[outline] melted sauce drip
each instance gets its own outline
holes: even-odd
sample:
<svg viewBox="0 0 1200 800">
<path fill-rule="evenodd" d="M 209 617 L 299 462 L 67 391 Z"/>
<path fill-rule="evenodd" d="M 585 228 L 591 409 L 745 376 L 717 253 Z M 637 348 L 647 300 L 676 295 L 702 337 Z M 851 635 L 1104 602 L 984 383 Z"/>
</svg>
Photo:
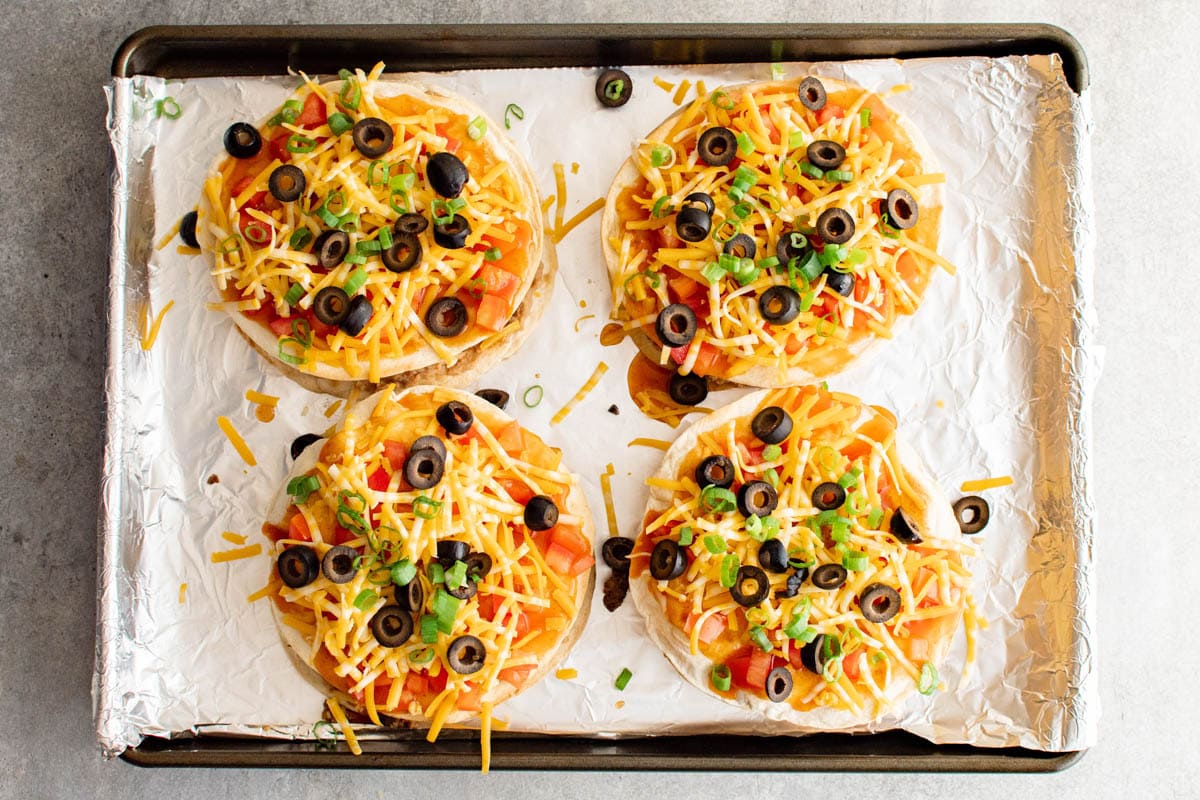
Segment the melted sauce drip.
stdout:
<svg viewBox="0 0 1200 800">
<path fill-rule="evenodd" d="M 620 323 L 613 322 L 605 325 L 600 334 L 599 341 L 604 346 L 613 346 L 618 344 L 626 338 L 627 334 L 623 327 Z"/>
<path fill-rule="evenodd" d="M 672 400 L 669 393 L 669 382 L 675 371 L 659 365 L 639 351 L 630 363 L 627 373 L 627 386 L 631 398 L 642 413 L 655 418 L 673 428 L 678 426 L 688 414 L 697 413 L 697 408 L 679 405 Z"/>
<path fill-rule="evenodd" d="M 261 404 L 256 407 L 255 414 L 256 417 L 260 422 L 267 423 L 271 422 L 275 417 L 275 408 L 269 405 Z"/>
</svg>

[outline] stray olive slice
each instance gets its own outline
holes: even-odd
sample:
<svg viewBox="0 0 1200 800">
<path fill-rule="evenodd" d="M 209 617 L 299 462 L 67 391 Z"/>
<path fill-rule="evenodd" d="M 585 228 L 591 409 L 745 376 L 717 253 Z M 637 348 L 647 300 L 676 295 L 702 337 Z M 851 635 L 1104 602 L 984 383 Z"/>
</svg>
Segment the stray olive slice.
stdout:
<svg viewBox="0 0 1200 800">
<path fill-rule="evenodd" d="M 500 409 L 504 409 L 510 398 L 509 392 L 497 389 L 482 389 L 475 392 L 476 396 L 490 403 Z"/>
<path fill-rule="evenodd" d="M 200 246 L 196 236 L 196 227 L 198 219 L 198 212 L 193 210 L 184 214 L 180 221 L 179 228 L 179 235 L 184 244 L 190 247 L 198 249 Z"/>
<path fill-rule="evenodd" d="M 309 446 L 322 438 L 319 434 L 309 433 L 298 437 L 291 443 L 290 450 L 290 455 L 293 460 L 299 457 Z"/>
<path fill-rule="evenodd" d="M 523 519 L 526 526 L 531 530 L 537 531 L 548 530 L 556 525 L 559 517 L 559 509 L 552 499 L 545 495 L 536 495 L 527 502 L 524 510 Z"/>
<path fill-rule="evenodd" d="M 454 198 L 459 196 L 469 179 L 469 173 L 464 163 L 454 154 L 447 152 L 441 152 L 429 157 L 426 168 L 426 177 L 431 188 L 439 195 L 446 198 Z"/>
<path fill-rule="evenodd" d="M 262 146 L 262 138 L 258 131 L 253 125 L 243 122 L 238 122 L 231 125 L 224 134 L 224 146 L 229 155 L 238 159 L 246 159 L 257 155 Z"/>
<path fill-rule="evenodd" d="M 412 444 L 410 450 L 415 451 L 426 449 L 431 449 L 437 452 L 440 457 L 445 460 L 447 453 L 444 442 L 438 437 L 433 435 L 424 435 L 416 439 Z"/>
<path fill-rule="evenodd" d="M 448 666 L 456 672 L 463 675 L 468 675 L 477 672 L 483 668 L 486 657 L 486 651 L 481 640 L 474 636 L 466 635 L 454 639 L 447 647 L 446 655 Z"/>
<path fill-rule="evenodd" d="M 649 566 L 652 577 L 658 580 L 670 580 L 683 574 L 687 566 L 687 556 L 674 540 L 668 539 L 662 539 L 656 544 L 651 553 Z"/>
<path fill-rule="evenodd" d="M 723 247 L 723 253 L 732 255 L 738 258 L 754 258 L 757 252 L 757 246 L 753 238 L 746 234 L 739 233 L 728 240 Z"/>
<path fill-rule="evenodd" d="M 340 230 L 330 229 L 319 234 L 314 243 L 312 252 L 316 254 L 319 266 L 324 269 L 329 270 L 341 264 L 350 249 L 350 242 L 348 234 Z"/>
<path fill-rule="evenodd" d="M 676 215 L 675 225 L 678 236 L 683 240 L 689 242 L 699 242 L 704 240 L 709 234 L 711 227 L 711 216 L 702 209 L 695 206 L 688 206 L 681 209 Z"/>
<path fill-rule="evenodd" d="M 362 155 L 368 158 L 378 158 L 390 151 L 393 143 L 393 131 L 391 126 L 382 119 L 374 117 L 368 117 L 360 120 L 354 124 L 352 131 L 352 140 L 355 147 Z"/>
<path fill-rule="evenodd" d="M 759 563 L 766 571 L 777 573 L 785 573 L 789 569 L 787 549 L 780 539 L 770 539 L 760 544 L 757 557 Z"/>
<path fill-rule="evenodd" d="M 695 312 L 687 305 L 680 303 L 675 303 L 665 307 L 657 316 L 655 326 L 656 332 L 661 342 L 671 347 L 679 347 L 690 344 L 696 333 L 698 324 Z"/>
<path fill-rule="evenodd" d="M 473 426 L 474 416 L 470 408 L 461 402 L 457 401 L 450 401 L 437 408 L 435 415 L 437 422 L 448 434 L 455 436 L 464 434 Z"/>
<path fill-rule="evenodd" d="M 425 322 L 430 331 L 435 335 L 442 338 L 449 338 L 462 333 L 468 325 L 468 314 L 465 305 L 455 297 L 443 297 L 434 302 L 427 310 L 425 316 Z"/>
<path fill-rule="evenodd" d="M 821 676 L 825 667 L 826 650 L 825 646 L 826 634 L 820 634 L 800 649 L 800 659 L 803 666 L 810 671 Z"/>
<path fill-rule="evenodd" d="M 818 588 L 824 590 L 832 590 L 841 586 L 846 580 L 849 572 L 840 564 L 829 563 L 817 567 L 811 574 L 811 582 Z"/>
<path fill-rule="evenodd" d="M 695 473 L 696 480 L 701 489 L 711 486 L 716 486 L 720 488 L 728 488 L 732 485 L 735 473 L 732 462 L 728 457 L 721 455 L 714 455 L 706 458 L 700 462 Z"/>
<path fill-rule="evenodd" d="M 340 330 L 353 337 L 361 333 L 373 315 L 374 309 L 370 299 L 364 295 L 358 295 L 350 300 L 346 315 L 339 324 Z"/>
<path fill-rule="evenodd" d="M 350 299 L 342 288 L 334 286 L 328 286 L 319 291 L 314 299 L 313 306 L 314 315 L 318 321 L 328 325 L 339 325 L 349 311 Z"/>
<path fill-rule="evenodd" d="M 842 208 L 835 207 L 827 209 L 818 216 L 816 227 L 816 232 L 826 243 L 841 244 L 849 241 L 855 233 L 855 226 L 854 219 L 848 211 Z"/>
<path fill-rule="evenodd" d="M 901 599 L 899 593 L 891 587 L 883 584 L 875 583 L 869 585 L 863 589 L 858 598 L 863 617 L 870 622 L 881 623 L 886 622 L 898 614 L 901 608 Z"/>
<path fill-rule="evenodd" d="M 785 267 L 795 258 L 799 258 L 806 252 L 809 243 L 806 236 L 796 231 L 785 230 L 781 234 L 776 244 L 776 255 L 781 265 Z"/>
<path fill-rule="evenodd" d="M 765 290 L 758 298 L 758 308 L 761 315 L 766 321 L 775 324 L 785 324 L 795 319 L 800 313 L 801 298 L 797 292 L 788 286 L 776 285 Z"/>
<path fill-rule="evenodd" d="M 446 222 L 435 223 L 433 237 L 436 244 L 447 249 L 460 249 L 465 246 L 465 242 L 471 232 L 470 224 L 466 218 L 456 213 L 452 219 Z"/>
<path fill-rule="evenodd" d="M 281 202 L 291 202 L 296 200 L 303 194 L 306 187 L 306 178 L 303 172 L 297 167 L 293 165 L 284 165 L 273 170 L 268 180 L 268 190 L 273 197 Z"/>
<path fill-rule="evenodd" d="M 434 487 L 441 481 L 444 471 L 444 457 L 437 451 L 431 448 L 413 449 L 404 462 L 403 469 L 404 479 L 415 489 L 422 490 Z"/>
<path fill-rule="evenodd" d="M 467 567 L 467 575 L 469 579 L 473 578 L 477 578 L 481 579 L 491 571 L 493 563 L 491 557 L 485 553 L 479 552 L 473 552 L 468 554 L 465 563 Z"/>
<path fill-rule="evenodd" d="M 987 502 L 982 497 L 974 496 L 966 496 L 956 501 L 952 506 L 962 534 L 974 534 L 986 527 L 990 518 L 990 508 Z"/>
<path fill-rule="evenodd" d="M 889 191 L 885 201 L 885 206 L 888 217 L 887 223 L 892 227 L 898 229 L 908 229 L 914 226 L 918 220 L 919 211 L 917 202 L 907 190 L 897 188 Z"/>
<path fill-rule="evenodd" d="M 786 581 L 785 588 L 777 590 L 775 594 L 776 598 L 790 598 L 797 595 L 803 583 L 809 574 L 809 567 L 802 567 L 800 568 L 793 568 Z"/>
<path fill-rule="evenodd" d="M 811 497 L 813 506 L 819 510 L 833 510 L 841 507 L 846 502 L 846 491 L 840 484 L 833 482 L 823 482 L 814 488 Z"/>
<path fill-rule="evenodd" d="M 277 558 L 277 569 L 284 584 L 291 588 L 300 588 L 314 582 L 320 570 L 320 562 L 313 548 L 306 546 L 292 546 L 285 549 Z"/>
<path fill-rule="evenodd" d="M 414 621 L 411 612 L 396 604 L 387 604 L 374 614 L 370 622 L 369 627 L 377 642 L 384 647 L 399 647 L 411 638 L 415 629 Z"/>
<path fill-rule="evenodd" d="M 722 127 L 714 127 L 706 130 L 698 139 L 697 150 L 700 159 L 710 166 L 723 166 L 729 164 L 735 156 L 737 151 L 737 142 L 735 134 L 729 129 Z"/>
<path fill-rule="evenodd" d="M 705 211 L 708 215 L 712 215 L 715 210 L 715 203 L 711 195 L 703 192 L 693 192 L 684 198 L 681 205 L 685 207 L 697 203 L 703 205 Z"/>
<path fill-rule="evenodd" d="M 395 598 L 397 602 L 401 607 L 413 612 L 420 612 L 423 608 L 425 593 L 420 580 L 414 579 L 404 586 L 396 589 L 395 594 Z"/>
<path fill-rule="evenodd" d="M 789 414 L 779 406 L 770 406 L 758 412 L 751 422 L 751 430 L 753 435 L 765 444 L 780 444 L 789 436 L 793 428 L 793 423 Z"/>
<path fill-rule="evenodd" d="M 608 611 L 612 612 L 619 608 L 624 601 L 629 589 L 629 576 L 627 572 L 620 572 L 614 571 L 605 581 L 603 587 L 603 605 Z"/>
<path fill-rule="evenodd" d="M 395 233 L 392 245 L 381 252 L 381 260 L 387 269 L 395 273 L 403 273 L 409 271 L 420 264 L 422 256 L 422 247 L 417 236 L 411 233 Z"/>
<path fill-rule="evenodd" d="M 338 584 L 344 584 L 352 580 L 358 571 L 354 563 L 360 554 L 354 549 L 344 545 L 338 545 L 327 551 L 321 561 L 321 570 L 325 577 L 333 583 Z"/>
<path fill-rule="evenodd" d="M 772 484 L 757 480 L 744 483 L 737 493 L 737 507 L 744 517 L 757 516 L 762 517 L 770 515 L 778 505 L 778 495 Z"/>
<path fill-rule="evenodd" d="M 708 385 L 705 377 L 692 373 L 687 375 L 673 374 L 670 379 L 668 387 L 669 395 L 674 402 L 684 406 L 696 406 L 705 400 L 708 394 Z"/>
<path fill-rule="evenodd" d="M 814 111 L 819 111 L 825 106 L 827 97 L 826 89 L 819 79 L 812 77 L 808 77 L 801 81 L 798 87 L 798 96 L 802 104 L 807 108 Z"/>
<path fill-rule="evenodd" d="M 602 557 L 605 564 L 615 571 L 629 571 L 630 561 L 629 557 L 634 547 L 634 542 L 630 537 L 609 537 L 602 546 Z"/>
<path fill-rule="evenodd" d="M 898 539 L 909 544 L 917 544 L 923 542 L 918 525 L 902 508 L 897 508 L 891 518 L 889 525 L 890 532 Z"/>
<path fill-rule="evenodd" d="M 793 678 L 787 667 L 777 666 L 769 672 L 765 681 L 765 692 L 769 700 L 776 703 L 786 701 L 793 691 Z"/>
<path fill-rule="evenodd" d="M 605 70 L 598 76 L 595 86 L 595 93 L 598 100 L 603 106 L 613 108 L 623 106 L 630 99 L 632 92 L 632 79 L 624 70 L 614 68 Z"/>
<path fill-rule="evenodd" d="M 445 539 L 437 542 L 436 549 L 436 556 L 439 563 L 445 568 L 450 569 L 456 561 L 465 561 L 470 551 L 469 545 L 464 541 L 453 539 Z"/>
<path fill-rule="evenodd" d="M 748 565 L 739 567 L 733 586 L 730 590 L 731 595 L 738 604 L 747 607 L 756 605 L 766 598 L 770 589 L 769 579 L 765 571 L 759 567 Z"/>
<path fill-rule="evenodd" d="M 806 152 L 807 159 L 814 166 L 822 170 L 835 170 L 844 162 L 846 154 L 845 149 L 842 145 L 830 140 L 817 140 L 808 145 Z"/>
<path fill-rule="evenodd" d="M 835 292 L 842 296 L 850 296 L 853 292 L 855 281 L 855 275 L 851 273 L 839 272 L 835 270 L 827 268 L 824 272 L 826 279 L 826 286 Z"/>
<path fill-rule="evenodd" d="M 415 235 L 423 232 L 428 228 L 429 222 L 422 214 L 410 212 L 401 215 L 392 226 L 395 233 L 402 233 Z"/>
</svg>

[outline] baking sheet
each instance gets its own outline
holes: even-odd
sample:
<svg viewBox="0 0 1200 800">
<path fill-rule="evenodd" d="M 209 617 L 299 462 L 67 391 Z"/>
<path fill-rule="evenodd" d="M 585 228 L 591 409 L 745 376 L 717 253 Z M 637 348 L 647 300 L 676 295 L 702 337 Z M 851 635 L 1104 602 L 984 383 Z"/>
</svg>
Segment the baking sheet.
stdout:
<svg viewBox="0 0 1200 800">
<path fill-rule="evenodd" d="M 868 359 L 829 383 L 897 410 L 903 429 L 953 497 L 961 480 L 1010 473 L 1015 485 L 987 493 L 994 514 L 974 567 L 976 599 L 990 627 L 980 633 L 978 662 L 969 679 L 959 679 L 965 643 L 961 634 L 942 673 L 948 688 L 931 701 L 916 696 L 873 728 L 903 727 L 937 742 L 1074 751 L 1094 743 L 1097 716 L 1091 550 L 1094 510 L 1087 492 L 1090 394 L 1097 367 L 1091 313 L 1091 217 L 1087 102 L 1071 92 L 1054 57 L 817 63 L 811 70 L 881 90 L 905 82 L 914 88 L 890 101 L 924 130 L 948 179 L 941 252 L 961 268 L 956 278 L 938 274 L 919 314 Z M 103 502 L 97 724 L 104 751 L 114 754 L 147 736 L 212 731 L 305 737 L 320 714 L 323 698 L 292 665 L 278 639 L 267 601 L 245 602 L 269 574 L 266 556 L 214 565 L 210 553 L 230 548 L 223 530 L 259 541 L 262 514 L 287 471 L 286 447 L 297 434 L 325 428 L 332 398 L 305 392 L 253 353 L 223 316 L 203 308 L 213 296 L 205 258 L 152 247 L 191 205 L 230 121 L 260 118 L 285 98 L 296 78 L 162 80 L 136 77 L 112 84 L 110 126 L 116 158 L 113 273 L 110 289 L 109 425 Z M 623 387 L 633 345 L 603 348 L 596 341 L 611 303 L 592 217 L 558 246 L 561 269 L 551 307 L 523 351 L 478 382 L 518 395 L 535 382 L 546 388 L 539 408 L 514 407 L 521 422 L 565 450 L 566 463 L 582 476 L 600 531 L 605 529 L 598 475 L 609 461 L 618 466 L 613 490 L 622 533 L 634 533 L 659 451 L 624 445 L 637 436 L 672 438 L 673 430 L 639 416 Z M 652 77 L 717 84 L 768 77 L 763 64 L 632 69 L 636 99 L 619 111 L 600 109 L 592 93 L 595 70 L 508 70 L 419 76 L 472 98 L 498 120 L 511 101 L 527 112 L 509 133 L 533 165 L 543 192 L 553 192 L 553 162 L 568 165 L 568 217 L 601 194 L 633 142 L 676 108 Z M 781 731 L 682 682 L 646 636 L 631 604 L 610 615 L 596 596 L 587 631 L 563 666 L 579 670 L 575 681 L 547 680 L 497 710 L 513 730 L 609 734 Z M 602 359 L 612 367 L 598 388 L 558 427 L 548 422 Z M 174 300 L 152 351 L 138 345 L 137 314 L 148 299 L 153 313 Z M 247 468 L 215 425 L 221 414 L 228 416 L 258 456 L 258 467 Z M 275 421 L 260 424 L 242 394 L 250 388 L 283 397 Z M 155 116 L 154 102 L 170 95 L 183 110 L 178 121 Z M 624 693 L 611 685 L 624 666 L 635 674 Z M 785 75 L 808 74 L 810 65 L 785 64 Z M 712 402 L 732 401 L 741 392 L 721 392 Z"/>
</svg>

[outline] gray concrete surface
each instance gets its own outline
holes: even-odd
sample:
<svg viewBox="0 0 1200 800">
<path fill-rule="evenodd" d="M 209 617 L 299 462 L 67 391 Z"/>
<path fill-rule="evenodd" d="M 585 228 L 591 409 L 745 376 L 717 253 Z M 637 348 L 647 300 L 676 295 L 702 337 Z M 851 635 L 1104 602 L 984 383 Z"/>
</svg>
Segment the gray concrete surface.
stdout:
<svg viewBox="0 0 1200 800">
<path fill-rule="evenodd" d="M 1200 384 L 1194 308 L 1200 284 L 1193 244 L 1200 222 L 1194 187 L 1200 153 L 1197 147 L 1200 7 L 1188 2 L 1132 4 L 1098 0 L 885 3 L 857 0 L 762 0 L 744 12 L 731 2 L 668 0 L 659 3 L 540 0 L 329 4 L 236 0 L 104 1 L 25 0 L 6 4 L 0 45 L 0 221 L 0 306 L 12 317 L 0 351 L 0 610 L 0 797 L 260 797 L 509 796 L 530 797 L 774 797 L 815 793 L 832 797 L 1054 796 L 1060 798 L 1200 796 L 1200 769 L 1191 722 L 1200 707 L 1192 582 L 1200 566 L 1193 485 L 1200 420 L 1193 411 Z M 1056 776 L 503 774 L 259 771 L 149 771 L 101 759 L 94 742 L 89 692 L 93 653 L 96 478 L 102 431 L 103 305 L 107 247 L 107 147 L 102 89 L 114 49 L 132 30 L 153 23 L 286 23 L 408 20 L 433 22 L 578 21 L 1048 21 L 1072 30 L 1092 58 L 1099 244 L 1098 302 L 1107 354 L 1096 410 L 1095 492 L 1100 513 L 1103 722 L 1100 743 L 1080 764 Z"/>
</svg>

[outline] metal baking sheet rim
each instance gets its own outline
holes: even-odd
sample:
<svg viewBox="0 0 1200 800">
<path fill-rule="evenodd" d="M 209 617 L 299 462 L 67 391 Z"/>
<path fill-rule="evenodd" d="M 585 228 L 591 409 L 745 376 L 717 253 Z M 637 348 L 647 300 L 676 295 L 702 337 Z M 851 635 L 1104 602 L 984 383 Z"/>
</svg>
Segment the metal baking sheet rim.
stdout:
<svg viewBox="0 0 1200 800">
<path fill-rule="evenodd" d="M 146 50 L 156 50 L 156 69 L 182 44 L 217 49 L 246 38 L 287 46 L 286 66 L 292 66 L 296 41 L 325 42 L 341 39 L 355 48 L 399 40 L 427 42 L 431 54 L 452 43 L 483 39 L 526 48 L 547 40 L 590 41 L 598 45 L 637 39 L 644 45 L 667 43 L 677 48 L 701 39 L 735 43 L 750 60 L 761 60 L 763 53 L 746 53 L 756 45 L 784 40 L 805 42 L 804 55 L 826 58 L 977 54 L 984 48 L 1005 54 L 1033 53 L 1024 46 L 1034 44 L 1061 56 L 1070 87 L 1078 93 L 1089 85 L 1088 62 L 1080 44 L 1066 30 L 1047 24 L 838 25 L 732 25 L 716 29 L 703 25 L 592 25 L 340 26 L 157 26 L 140 29 L 124 41 L 114 56 L 112 72 L 115 77 L 135 75 L 137 58 Z M 894 732 L 921 744 L 916 752 L 876 752 L 867 747 L 837 752 L 784 747 L 791 737 L 771 737 L 782 749 L 763 756 L 751 753 L 712 757 L 711 737 L 628 737 L 615 741 L 582 737 L 496 736 L 493 747 L 493 769 L 641 770 L 730 771 L 753 769 L 758 771 L 1059 772 L 1079 762 L 1087 749 L 1054 753 L 1015 748 L 993 749 L 961 745 L 934 745 L 908 733 Z M 301 744 L 219 736 L 169 739 L 151 737 L 121 753 L 121 759 L 140 766 L 318 766 L 352 768 L 477 768 L 477 745 L 461 751 L 419 741 L 369 742 L 361 758 L 346 752 L 316 752 Z M 120 443 L 122 385 L 120 336 L 125 310 L 114 299 L 109 308 L 109 361 L 106 379 L 106 445 L 102 476 L 106 497 L 121 486 L 109 468 L 114 444 Z M 99 525 L 98 568 L 113 558 L 115 511 L 120 503 L 102 503 Z M 623 59 L 623 63 L 709 62 L 704 53 L 653 50 L 646 61 Z M 585 66 L 608 63 L 604 58 L 535 54 L 516 54 L 512 59 L 550 58 L 539 65 Z M 842 740 L 895 744 L 890 733 L 861 735 L 818 734 L 803 738 L 808 745 Z M 879 40 L 895 45 L 894 49 L 830 53 L 827 44 L 850 41 Z M 124 260 L 127 242 L 114 237 L 110 254 L 115 264 Z M 99 620 L 105 620 L 104 608 L 119 599 L 102 593 L 97 599 Z M 113 204 L 114 228 L 124 231 L 125 208 Z M 1084 445 L 1090 450 L 1090 418 L 1082 407 L 1079 421 L 1086 430 Z M 460 53 L 452 68 L 472 68 L 471 55 Z M 108 663 L 102 636 L 95 655 L 99 664 Z M 685 755 L 686 744 L 705 741 L 704 749 Z M 730 737 L 731 743 L 759 741 L 752 737 Z M 1089 488 L 1076 487 L 1091 507 Z M 466 738 L 455 743 L 472 745 L 476 739 Z M 114 193 L 122 177 L 113 176 Z"/>
</svg>

